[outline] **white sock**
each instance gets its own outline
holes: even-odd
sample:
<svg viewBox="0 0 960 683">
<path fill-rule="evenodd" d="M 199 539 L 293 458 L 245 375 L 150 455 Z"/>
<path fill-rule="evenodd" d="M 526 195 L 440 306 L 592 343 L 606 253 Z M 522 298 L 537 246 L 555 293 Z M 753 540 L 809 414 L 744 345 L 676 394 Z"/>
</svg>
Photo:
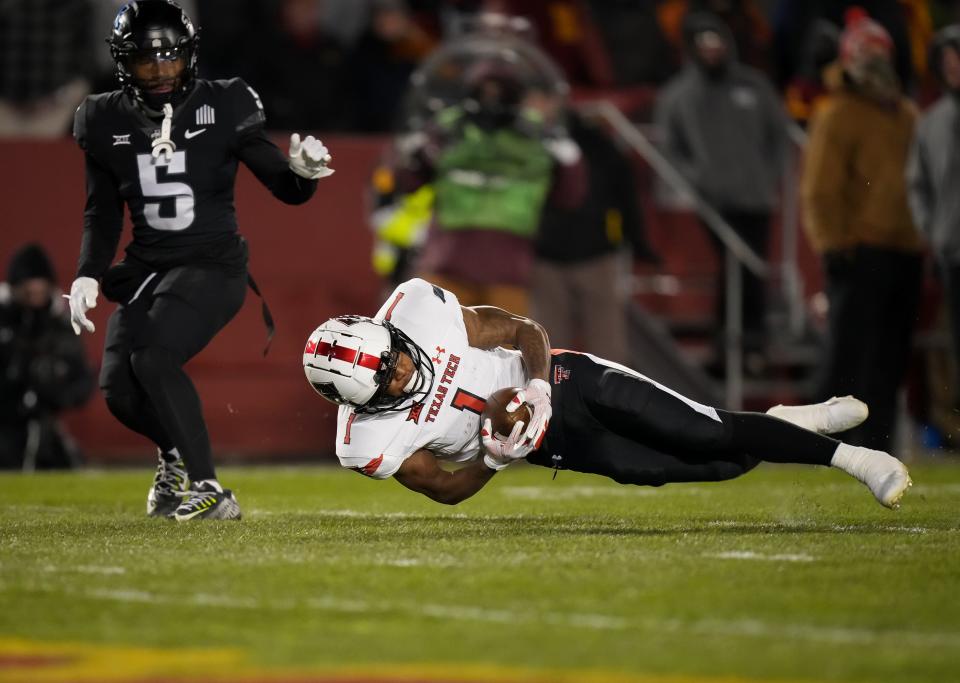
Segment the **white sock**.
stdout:
<svg viewBox="0 0 960 683">
<path fill-rule="evenodd" d="M 223 489 L 222 487 L 216 479 L 207 479 L 196 482 L 197 486 L 208 485 L 215 489 L 217 492 L 222 493 Z"/>
<path fill-rule="evenodd" d="M 873 451 L 857 447 L 841 442 L 837 447 L 831 459 L 830 465 L 859 478 L 858 474 L 862 473 Z"/>
</svg>

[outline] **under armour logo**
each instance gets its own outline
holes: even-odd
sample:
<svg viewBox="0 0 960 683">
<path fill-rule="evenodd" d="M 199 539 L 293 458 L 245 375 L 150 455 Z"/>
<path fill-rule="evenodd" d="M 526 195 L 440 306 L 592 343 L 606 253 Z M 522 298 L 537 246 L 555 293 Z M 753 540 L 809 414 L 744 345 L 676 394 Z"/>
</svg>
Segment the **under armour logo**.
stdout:
<svg viewBox="0 0 960 683">
<path fill-rule="evenodd" d="M 131 143 L 130 139 L 131 135 L 130 134 L 116 135 L 116 134 L 112 136 L 113 138 L 113 146 L 122 145 L 130 145 Z"/>
<path fill-rule="evenodd" d="M 431 358 L 433 363 L 439 365 L 441 362 L 441 354 L 445 353 L 445 348 L 437 346 L 435 347 L 437 355 Z"/>
</svg>

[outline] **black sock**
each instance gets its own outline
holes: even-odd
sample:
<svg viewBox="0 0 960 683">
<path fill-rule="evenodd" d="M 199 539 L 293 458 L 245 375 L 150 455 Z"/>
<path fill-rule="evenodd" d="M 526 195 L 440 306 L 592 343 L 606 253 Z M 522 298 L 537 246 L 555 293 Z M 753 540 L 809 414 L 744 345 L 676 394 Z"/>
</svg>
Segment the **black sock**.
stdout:
<svg viewBox="0 0 960 683">
<path fill-rule="evenodd" d="M 829 465 L 839 441 L 802 428 L 766 414 L 750 412 L 730 412 L 723 415 L 731 420 L 731 445 L 733 449 L 754 458 L 769 462 Z"/>
<path fill-rule="evenodd" d="M 135 351 L 132 356 L 134 370 L 167 433 L 169 433 L 182 458 L 191 481 L 198 481 L 206 479 L 216 479 L 207 429 L 202 413 L 202 406 L 195 388 L 176 357 L 168 350 L 158 347 L 145 347 Z"/>
</svg>

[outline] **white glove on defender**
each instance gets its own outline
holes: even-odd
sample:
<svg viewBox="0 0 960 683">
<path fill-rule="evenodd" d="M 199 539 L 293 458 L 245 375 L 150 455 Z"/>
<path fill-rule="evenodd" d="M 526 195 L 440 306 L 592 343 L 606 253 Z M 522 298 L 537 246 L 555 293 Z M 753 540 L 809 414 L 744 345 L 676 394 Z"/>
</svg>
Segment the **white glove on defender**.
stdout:
<svg viewBox="0 0 960 683">
<path fill-rule="evenodd" d="M 289 157 L 289 167 L 295 174 L 308 179 L 319 179 L 332 175 L 335 171 L 327 166 L 332 160 L 328 150 L 322 142 L 309 134 L 302 142 L 299 133 L 293 133 L 290 138 Z"/>
<path fill-rule="evenodd" d="M 86 316 L 86 312 L 96 306 L 99 289 L 98 281 L 89 277 L 78 277 L 72 284 L 69 296 L 69 303 L 71 318 L 71 324 L 76 335 L 81 335 L 81 327 L 91 333 L 95 332 L 95 326 Z"/>
</svg>

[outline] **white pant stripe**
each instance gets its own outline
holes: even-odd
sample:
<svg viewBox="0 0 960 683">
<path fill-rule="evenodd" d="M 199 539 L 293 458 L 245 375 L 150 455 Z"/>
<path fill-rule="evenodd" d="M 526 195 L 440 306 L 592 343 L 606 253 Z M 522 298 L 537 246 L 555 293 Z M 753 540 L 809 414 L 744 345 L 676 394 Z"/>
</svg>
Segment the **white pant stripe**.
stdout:
<svg viewBox="0 0 960 683">
<path fill-rule="evenodd" d="M 718 422 L 722 422 L 715 408 L 699 403 L 682 395 L 674 390 L 659 383 L 626 366 L 586 353 L 585 355 L 598 364 L 613 368 L 642 379 L 652 384 L 661 390 L 679 399 L 698 412 L 705 415 Z"/>
</svg>

